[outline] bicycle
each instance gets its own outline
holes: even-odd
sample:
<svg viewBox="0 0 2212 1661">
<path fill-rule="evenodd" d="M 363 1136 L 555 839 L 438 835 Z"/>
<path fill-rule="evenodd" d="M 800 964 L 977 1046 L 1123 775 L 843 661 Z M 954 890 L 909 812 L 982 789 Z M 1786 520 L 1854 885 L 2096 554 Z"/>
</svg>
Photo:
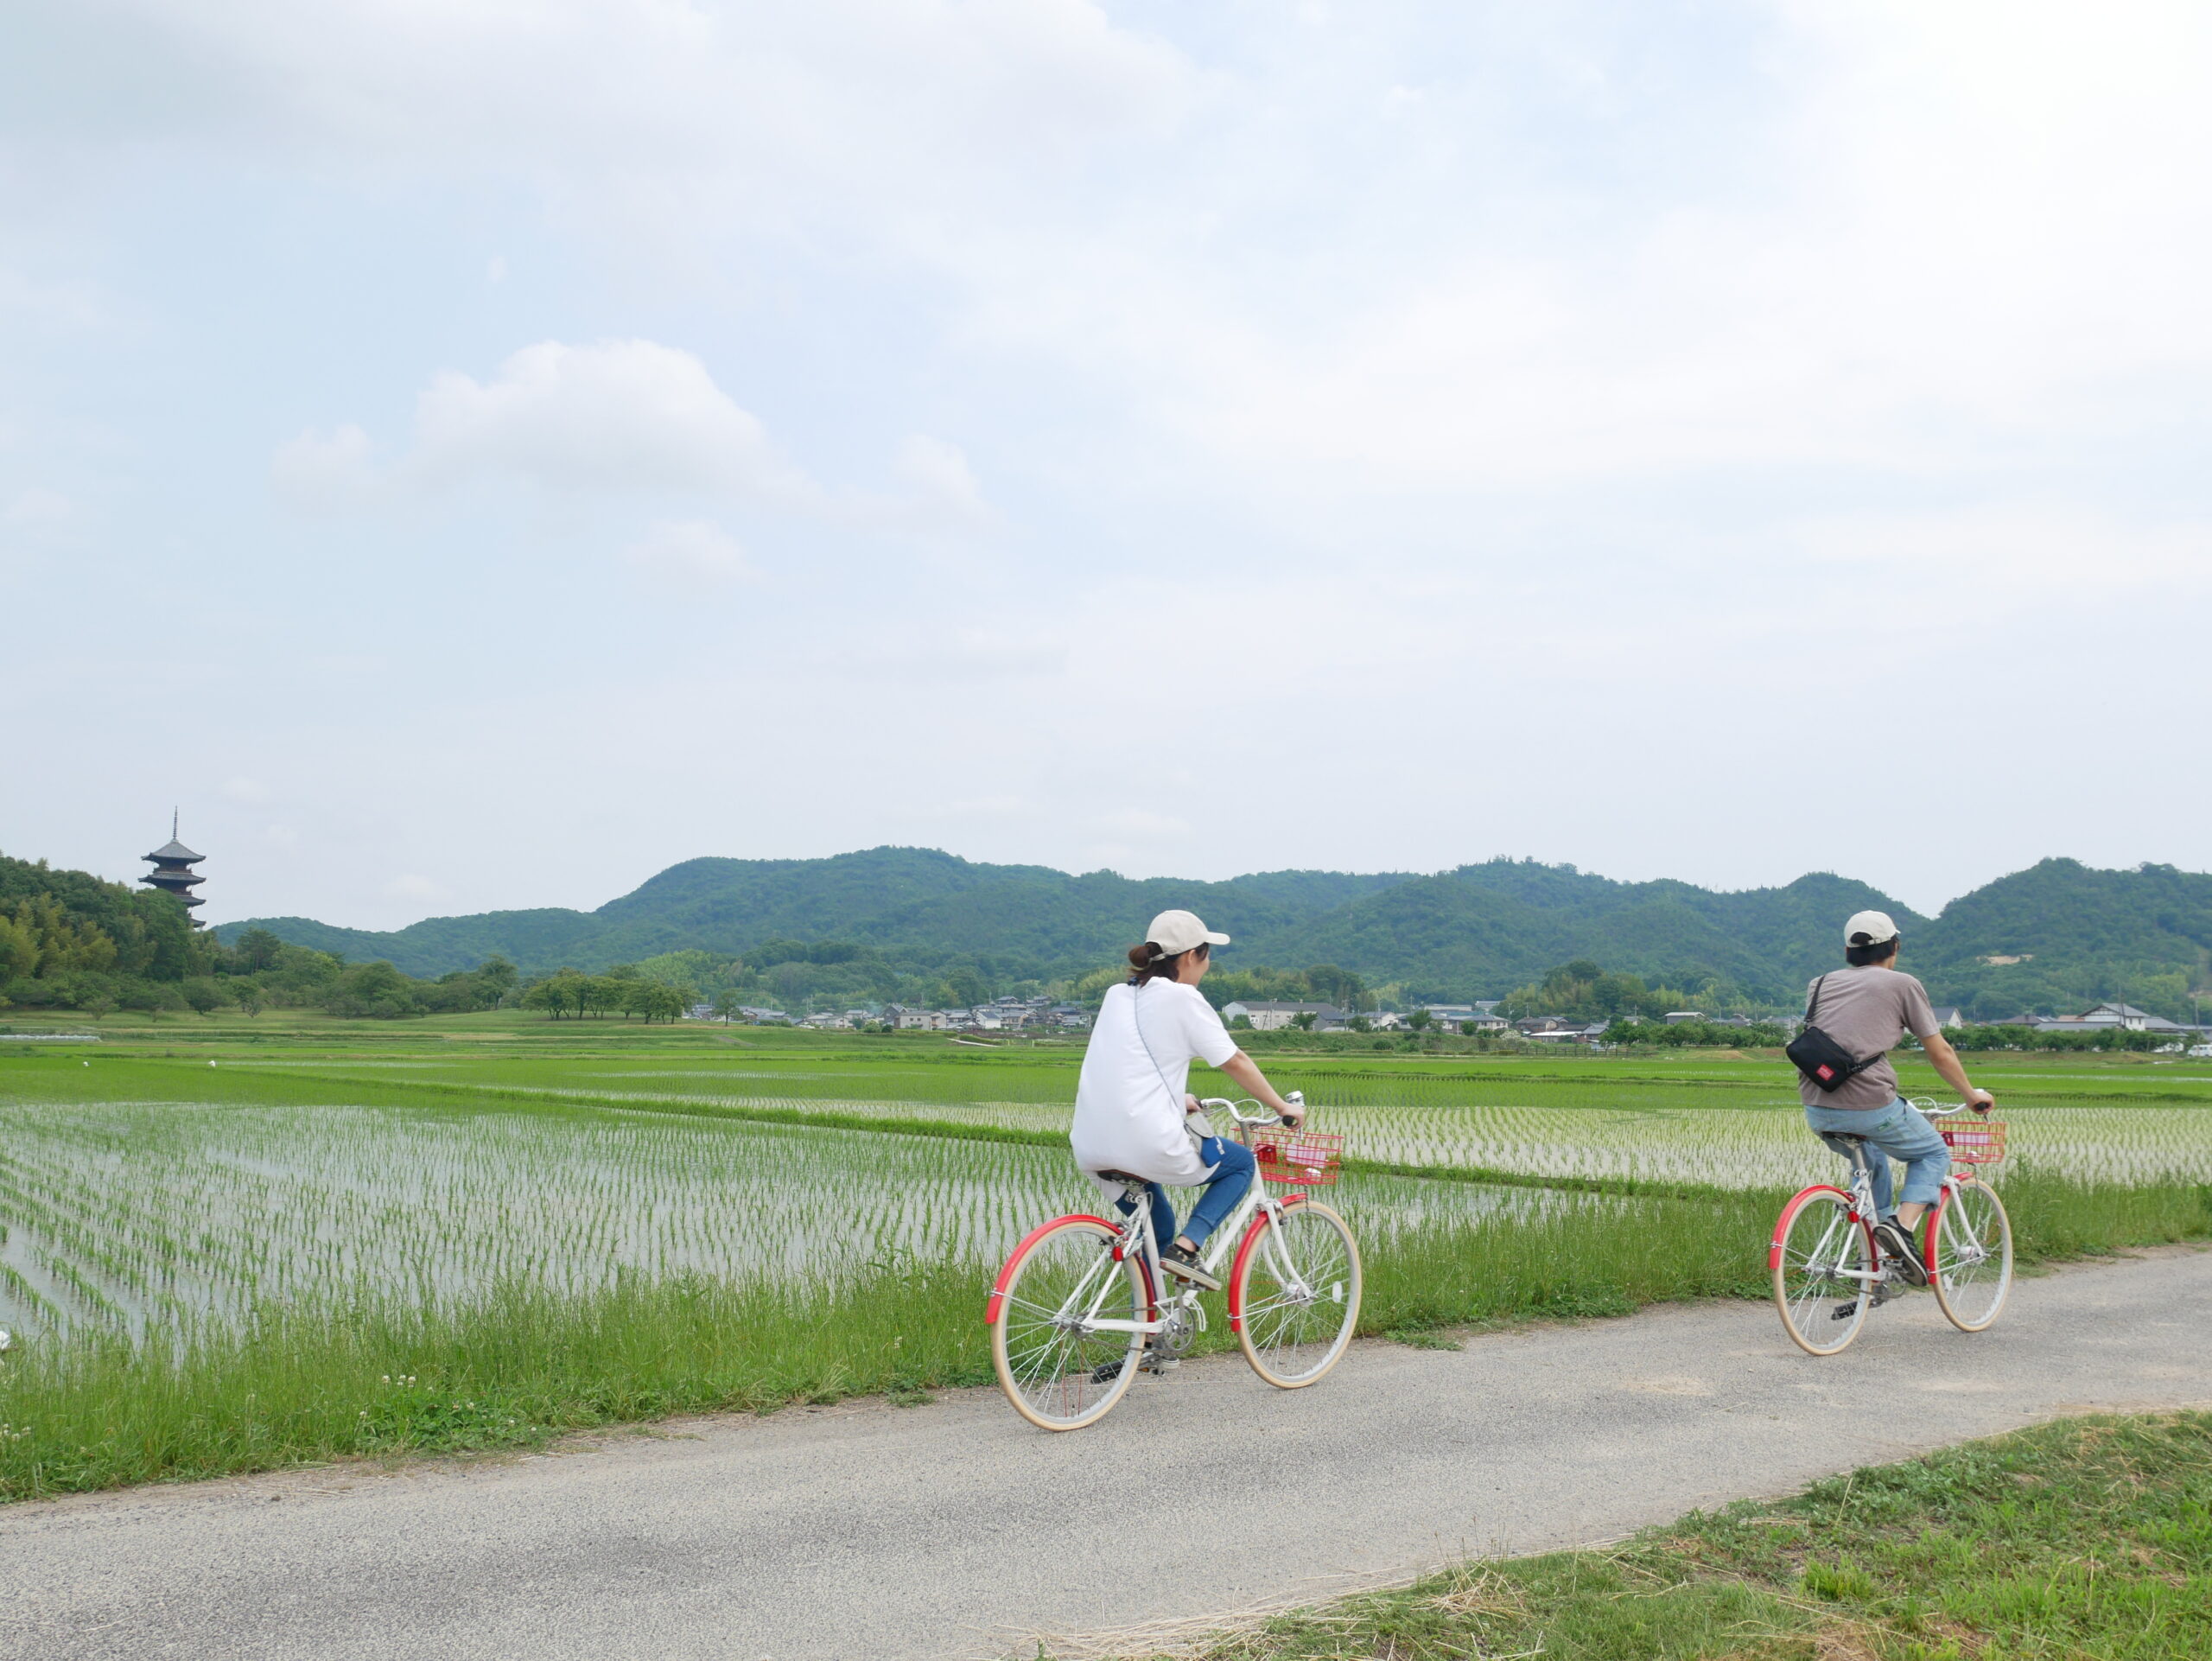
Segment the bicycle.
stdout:
<svg viewBox="0 0 2212 1661">
<path fill-rule="evenodd" d="M 1870 1309 L 1887 1301 L 1904 1276 L 1895 1259 L 1885 1259 L 1872 1228 L 1876 1219 L 1872 1174 L 1862 1136 L 1829 1132 L 1853 1166 L 1849 1190 L 1821 1183 L 1800 1191 L 1783 1209 L 1769 1251 L 1774 1301 L 1796 1346 L 1815 1357 L 1838 1353 L 1856 1338 Z M 2012 1233 L 2002 1201 L 1975 1170 L 2004 1157 L 2005 1126 L 1980 1109 L 1977 1121 L 1939 1128 L 1954 1161 L 1937 1200 L 1925 1216 L 1921 1250 L 1938 1306 L 1953 1326 L 1968 1333 L 1985 1330 L 1995 1321 L 2009 1294 L 2013 1271 Z M 1930 1098 L 1916 1098 L 1907 1104 L 1933 1121 L 1952 1118 L 1966 1107 L 1938 1108 Z"/>
<path fill-rule="evenodd" d="M 1017 1413 L 1042 1429 L 1066 1432 L 1096 1423 L 1122 1398 L 1140 1370 L 1160 1371 L 1187 1352 L 1209 1324 L 1198 1287 L 1186 1282 L 1165 1296 L 1146 1182 L 1127 1172 L 1098 1173 L 1122 1184 L 1135 1206 L 1126 1222 L 1075 1213 L 1040 1225 L 1015 1246 L 995 1282 L 985 1310 L 996 1376 Z M 1309 1387 L 1332 1369 L 1350 1342 L 1359 1313 L 1363 1274 L 1357 1242 L 1342 1217 L 1308 1192 L 1337 1181 L 1343 1138 L 1285 1128 L 1279 1116 L 1241 1111 L 1256 1102 L 1210 1098 L 1200 1104 L 1207 1117 L 1226 1110 L 1235 1135 L 1255 1151 L 1256 1171 L 1250 1190 L 1201 1250 L 1199 1261 L 1213 1274 L 1234 1249 L 1225 1290 L 1230 1323 L 1247 1361 L 1265 1382 L 1285 1390 Z M 1280 1197 L 1268 1190 L 1271 1181 L 1295 1190 Z"/>
</svg>

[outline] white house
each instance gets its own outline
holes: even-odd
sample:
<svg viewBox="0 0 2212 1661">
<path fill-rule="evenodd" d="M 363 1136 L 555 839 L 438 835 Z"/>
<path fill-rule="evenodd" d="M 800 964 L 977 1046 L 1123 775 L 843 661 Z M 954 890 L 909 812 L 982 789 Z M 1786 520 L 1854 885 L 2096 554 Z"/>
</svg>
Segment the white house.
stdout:
<svg viewBox="0 0 2212 1661">
<path fill-rule="evenodd" d="M 1961 1009 L 1956 1006 L 1933 1006 L 1933 1013 L 1939 1027 L 1947 1029 L 1955 1029 L 1962 1028 L 1967 1024 Z"/>
<path fill-rule="evenodd" d="M 2163 1017 L 2152 1015 L 2124 1002 L 2106 1002 L 2076 1015 L 2034 1019 L 2035 1028 L 2045 1031 L 2091 1031 L 2118 1029 L 2132 1031 L 2183 1033 L 2192 1029 Z"/>
<path fill-rule="evenodd" d="M 1343 1012 L 1333 1006 L 1319 1003 L 1256 1000 L 1224 1004 L 1220 1012 L 1225 1023 L 1242 1016 L 1249 1020 L 1253 1030 L 1273 1031 L 1289 1028 L 1296 1017 L 1307 1014 L 1314 1017 L 1313 1024 L 1317 1028 L 1340 1023 L 1345 1019 Z"/>
</svg>

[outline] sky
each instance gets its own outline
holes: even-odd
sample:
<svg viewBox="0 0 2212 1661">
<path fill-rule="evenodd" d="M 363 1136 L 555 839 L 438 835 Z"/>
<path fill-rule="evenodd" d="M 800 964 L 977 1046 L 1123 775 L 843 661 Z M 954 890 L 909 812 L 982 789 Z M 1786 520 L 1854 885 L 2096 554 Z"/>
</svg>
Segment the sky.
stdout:
<svg viewBox="0 0 2212 1661">
<path fill-rule="evenodd" d="M 647 0 L 0 1 L 0 851 L 130 879 L 180 809 L 213 920 L 298 913 L 364 928 L 497 907 L 600 904 L 685 857 L 799 857 L 903 843 L 990 860 L 1205 879 L 1287 867 L 1431 871 L 1504 854 L 1737 889 L 1840 870 L 1924 910 L 2046 856 L 2212 869 L 2206 638 L 2212 620 L 2212 10 L 2193 3 L 1120 3 L 1060 0 L 810 0 L 804 6 Z"/>
</svg>

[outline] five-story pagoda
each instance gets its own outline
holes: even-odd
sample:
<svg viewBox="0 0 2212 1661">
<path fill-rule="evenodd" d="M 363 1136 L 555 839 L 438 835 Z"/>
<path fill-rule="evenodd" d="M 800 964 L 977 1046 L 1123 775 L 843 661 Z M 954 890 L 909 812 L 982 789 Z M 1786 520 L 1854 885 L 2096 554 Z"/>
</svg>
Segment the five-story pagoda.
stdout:
<svg viewBox="0 0 2212 1661">
<path fill-rule="evenodd" d="M 186 907 L 197 907 L 204 902 L 188 891 L 207 879 L 193 873 L 189 867 L 207 857 L 185 847 L 177 837 L 177 818 L 173 810 L 172 837 L 165 846 L 142 857 L 155 866 L 154 870 L 142 876 L 139 881 L 176 896 Z M 194 927 L 200 926 L 196 919 L 193 920 Z"/>
</svg>

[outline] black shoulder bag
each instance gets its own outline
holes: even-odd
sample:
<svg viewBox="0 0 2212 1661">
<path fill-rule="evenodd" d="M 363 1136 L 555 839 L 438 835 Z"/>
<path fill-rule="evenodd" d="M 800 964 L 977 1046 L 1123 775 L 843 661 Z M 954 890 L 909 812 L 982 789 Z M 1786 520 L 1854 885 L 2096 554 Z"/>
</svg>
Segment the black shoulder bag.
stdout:
<svg viewBox="0 0 2212 1661">
<path fill-rule="evenodd" d="M 1822 1091 L 1833 1091 L 1877 1060 L 1879 1056 L 1859 1060 L 1815 1023 L 1819 997 L 1826 978 L 1825 975 L 1816 982 L 1808 1008 L 1804 1029 L 1785 1047 L 1785 1053 L 1805 1078 Z"/>
</svg>

